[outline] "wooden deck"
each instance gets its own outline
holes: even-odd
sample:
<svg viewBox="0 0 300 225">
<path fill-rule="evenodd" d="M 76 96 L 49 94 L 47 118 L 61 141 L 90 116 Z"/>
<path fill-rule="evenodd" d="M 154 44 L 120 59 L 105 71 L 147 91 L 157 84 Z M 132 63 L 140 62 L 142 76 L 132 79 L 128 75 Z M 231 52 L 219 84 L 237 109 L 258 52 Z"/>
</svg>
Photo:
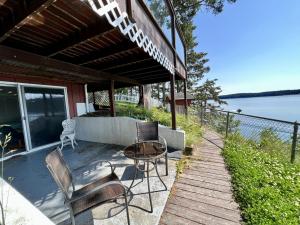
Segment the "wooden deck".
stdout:
<svg viewBox="0 0 300 225">
<path fill-rule="evenodd" d="M 202 142 L 193 153 L 194 157 L 195 158 L 190 161 L 189 166 L 175 183 L 173 187 L 172 193 L 168 201 L 160 222 L 161 225 L 176 225 L 180 224 L 189 225 L 199 224 L 212 225 L 234 225 L 241 224 L 240 212 L 238 208 L 238 204 L 234 201 L 231 188 L 230 175 L 227 170 L 222 157 L 220 153 L 223 146 L 223 140 L 213 132 L 209 131 L 206 131 Z"/>
</svg>

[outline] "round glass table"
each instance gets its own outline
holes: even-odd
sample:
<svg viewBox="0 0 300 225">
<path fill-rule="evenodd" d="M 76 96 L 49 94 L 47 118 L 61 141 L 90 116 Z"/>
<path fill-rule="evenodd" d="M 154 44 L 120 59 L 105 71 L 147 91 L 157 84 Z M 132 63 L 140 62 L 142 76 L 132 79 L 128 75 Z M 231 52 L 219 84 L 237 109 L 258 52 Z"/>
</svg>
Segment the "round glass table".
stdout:
<svg viewBox="0 0 300 225">
<path fill-rule="evenodd" d="M 165 189 L 163 190 L 167 190 L 167 188 L 165 184 L 162 180 L 160 176 L 158 171 L 157 164 L 159 159 L 164 157 L 167 153 L 167 149 L 165 145 L 157 141 L 146 141 L 142 142 L 139 142 L 126 147 L 123 151 L 124 155 L 128 158 L 134 160 L 135 169 L 135 173 L 131 184 L 129 188 L 127 193 L 129 192 L 133 185 L 137 176 L 138 172 L 143 172 L 142 183 L 143 181 L 144 173 L 146 173 L 147 179 L 148 192 L 150 204 L 150 211 L 152 214 L 153 210 L 153 206 L 152 203 L 150 186 L 149 177 L 149 172 L 153 170 L 155 170 L 158 177 L 160 181 L 163 185 Z M 153 166 L 151 169 L 150 166 L 151 163 Z"/>
</svg>

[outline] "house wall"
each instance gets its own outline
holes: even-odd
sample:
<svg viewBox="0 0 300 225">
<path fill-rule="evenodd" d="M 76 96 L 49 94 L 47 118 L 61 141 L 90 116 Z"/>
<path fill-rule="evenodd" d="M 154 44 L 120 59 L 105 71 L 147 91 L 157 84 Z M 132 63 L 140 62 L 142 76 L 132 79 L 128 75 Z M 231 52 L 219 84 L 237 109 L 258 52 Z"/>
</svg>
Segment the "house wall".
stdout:
<svg viewBox="0 0 300 225">
<path fill-rule="evenodd" d="M 33 84 L 51 85 L 56 86 L 60 86 L 67 87 L 68 101 L 69 105 L 70 117 L 74 117 L 77 116 L 76 103 L 81 103 L 85 102 L 85 97 L 84 84 L 70 82 L 65 80 L 53 80 L 41 78 L 30 78 L 22 76 L 6 74 L 2 74 L 0 71 L 0 82 L 2 81 L 11 82 L 15 82 Z"/>
<path fill-rule="evenodd" d="M 176 105 L 184 105 L 185 104 L 184 101 L 185 103 L 184 99 L 179 99 L 181 100 L 176 100 Z M 187 100 L 187 104 L 190 105 L 191 104 L 191 100 Z"/>
</svg>

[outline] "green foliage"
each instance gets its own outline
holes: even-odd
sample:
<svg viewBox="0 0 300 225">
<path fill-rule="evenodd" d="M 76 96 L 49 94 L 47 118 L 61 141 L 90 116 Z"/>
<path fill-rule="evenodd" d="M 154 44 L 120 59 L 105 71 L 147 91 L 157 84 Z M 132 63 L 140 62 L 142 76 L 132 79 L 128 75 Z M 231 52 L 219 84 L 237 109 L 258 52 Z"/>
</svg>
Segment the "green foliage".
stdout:
<svg viewBox="0 0 300 225">
<path fill-rule="evenodd" d="M 171 114 L 163 109 L 156 108 L 152 108 L 150 111 L 132 104 L 122 103 L 117 103 L 116 108 L 117 116 L 128 116 L 133 118 L 146 120 L 153 121 L 159 121 L 160 124 L 170 127 L 171 125 Z M 202 133 L 202 129 L 199 122 L 197 117 L 193 116 L 189 116 L 187 119 L 184 115 L 177 114 L 176 117 L 177 126 L 186 132 L 186 146 L 190 146 L 198 141 Z"/>
<path fill-rule="evenodd" d="M 216 85 L 216 83 L 217 79 L 209 80 L 207 79 L 204 83 L 198 86 L 194 89 L 195 93 L 194 95 L 196 100 L 197 104 L 203 106 L 205 109 L 207 106 L 207 102 L 208 100 L 212 100 L 220 105 L 223 104 L 227 104 L 226 101 L 223 100 L 219 98 L 219 96 L 222 91 L 221 87 Z"/>
<path fill-rule="evenodd" d="M 285 160 L 280 156 L 274 154 L 270 154 L 266 151 L 258 151 L 257 145 L 250 142 L 245 142 L 244 138 L 237 134 L 233 134 L 226 141 L 223 153 L 232 175 L 232 180 L 235 196 L 240 205 L 242 211 L 242 215 L 246 224 L 265 224 L 284 225 L 288 224 L 292 225 L 296 225 L 300 224 L 300 165 L 295 164 L 291 164 Z M 272 138 L 276 138 L 273 133 L 266 131 L 262 133 L 263 139 L 260 148 L 269 148 L 269 143 Z"/>
<path fill-rule="evenodd" d="M 201 79 L 203 78 L 204 74 L 208 72 L 210 68 L 205 64 L 209 61 L 206 57 L 207 53 L 201 52 L 197 52 L 196 49 L 198 45 L 196 38 L 193 33 L 197 28 L 193 22 L 197 13 L 201 10 L 204 9 L 208 10 L 215 14 L 221 13 L 224 7 L 225 2 L 232 3 L 236 2 L 236 0 L 181 0 L 172 0 L 173 3 L 177 19 L 185 40 L 187 57 L 187 71 L 188 83 L 187 81 L 188 88 L 190 88 Z M 179 89 L 180 91 L 182 88 L 182 84 Z"/>
</svg>

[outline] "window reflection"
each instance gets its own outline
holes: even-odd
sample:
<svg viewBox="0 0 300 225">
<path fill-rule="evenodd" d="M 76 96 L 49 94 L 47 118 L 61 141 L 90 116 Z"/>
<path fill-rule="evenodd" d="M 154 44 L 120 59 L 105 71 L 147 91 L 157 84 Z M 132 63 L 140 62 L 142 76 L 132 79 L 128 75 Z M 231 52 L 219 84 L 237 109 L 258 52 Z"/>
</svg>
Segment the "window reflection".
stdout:
<svg viewBox="0 0 300 225">
<path fill-rule="evenodd" d="M 166 0 L 144 0 L 144 1 L 152 13 L 152 14 L 161 28 L 168 40 L 172 43 L 172 37 L 171 18 L 171 14 L 165 1 Z"/>
<path fill-rule="evenodd" d="M 176 27 L 175 31 L 176 51 L 179 57 L 182 61 L 184 64 L 185 62 L 185 51 L 183 43 L 180 37 L 179 32 Z"/>
<path fill-rule="evenodd" d="M 28 121 L 30 129 L 31 142 L 33 148 L 59 141 L 59 137 L 62 131 L 61 123 L 67 117 L 65 101 L 64 90 L 60 89 L 37 88 L 35 87 L 24 87 L 24 96 L 25 98 L 28 117 Z"/>
</svg>

